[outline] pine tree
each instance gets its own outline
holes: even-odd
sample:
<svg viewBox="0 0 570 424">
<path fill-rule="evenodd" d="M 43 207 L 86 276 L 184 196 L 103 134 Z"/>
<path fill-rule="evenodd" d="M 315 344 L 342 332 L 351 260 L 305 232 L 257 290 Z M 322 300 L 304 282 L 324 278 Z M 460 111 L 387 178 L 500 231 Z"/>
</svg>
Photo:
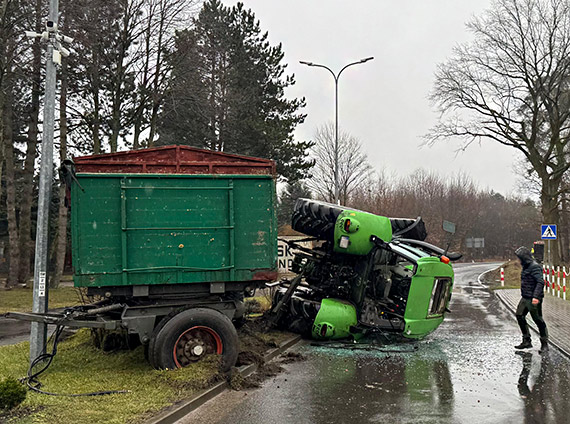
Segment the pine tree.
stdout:
<svg viewBox="0 0 570 424">
<path fill-rule="evenodd" d="M 217 0 L 210 0 L 205 3 L 192 27 L 178 33 L 175 50 L 171 56 L 173 71 L 160 123 L 158 144 L 186 144 L 223 151 L 273 159 L 277 161 L 279 174 L 287 179 L 294 180 L 304 177 L 313 164 L 306 155 L 311 142 L 295 142 L 292 131 L 306 118 L 301 110 L 305 105 L 305 99 L 288 99 L 285 95 L 285 89 L 295 84 L 294 76 L 285 74 L 284 52 L 281 45 L 272 46 L 268 41 L 268 32 L 262 32 L 260 24 L 251 10 L 246 10 L 240 2 L 232 8 L 224 6 Z"/>
<path fill-rule="evenodd" d="M 277 214 L 279 227 L 286 225 L 291 225 L 291 219 L 295 203 L 298 198 L 310 198 L 312 197 L 310 189 L 301 181 L 295 181 L 287 184 L 280 196 L 279 201 Z"/>
</svg>

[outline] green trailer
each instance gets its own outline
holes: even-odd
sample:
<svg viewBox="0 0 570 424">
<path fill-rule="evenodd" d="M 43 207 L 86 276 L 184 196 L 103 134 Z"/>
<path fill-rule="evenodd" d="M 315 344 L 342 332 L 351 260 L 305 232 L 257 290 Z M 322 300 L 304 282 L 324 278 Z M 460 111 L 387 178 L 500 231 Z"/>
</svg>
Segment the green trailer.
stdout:
<svg viewBox="0 0 570 424">
<path fill-rule="evenodd" d="M 229 286 L 236 283 L 266 280 L 268 275 L 275 272 L 276 255 L 275 186 L 272 175 L 183 175 L 84 173 L 78 172 L 71 190 L 71 228 L 75 287 L 87 287 L 91 293 L 101 293 L 111 287 L 117 294 L 117 288 L 122 294 L 136 296 L 152 294 L 156 286 L 163 286 L 159 290 L 187 290 L 180 285 L 197 286 L 212 293 L 224 293 Z"/>
<path fill-rule="evenodd" d="M 75 287 L 86 288 L 88 296 L 98 302 L 58 314 L 12 314 L 17 318 L 62 325 L 124 331 L 144 344 L 149 362 L 157 368 L 168 369 L 185 366 L 211 353 L 222 354 L 223 368 L 228 369 L 235 364 L 238 352 L 238 340 L 234 322 L 243 318 L 245 296 L 277 278 L 277 225 L 276 218 L 275 165 L 274 161 L 180 146 L 155 148 L 82 157 L 63 163 L 62 176 L 68 185 L 71 219 L 72 255 Z"/>
</svg>

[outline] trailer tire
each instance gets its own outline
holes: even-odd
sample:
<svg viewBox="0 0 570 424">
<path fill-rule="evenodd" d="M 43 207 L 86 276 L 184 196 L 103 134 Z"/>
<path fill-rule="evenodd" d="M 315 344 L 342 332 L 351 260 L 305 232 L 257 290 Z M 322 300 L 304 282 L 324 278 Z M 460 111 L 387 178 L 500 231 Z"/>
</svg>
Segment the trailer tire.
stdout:
<svg viewBox="0 0 570 424">
<path fill-rule="evenodd" d="M 188 308 L 180 308 L 171 312 L 158 321 L 158 323 L 153 330 L 148 345 L 146 344 L 145 357 L 153 368 L 159 369 L 154 356 L 156 340 L 158 334 L 170 319 Z"/>
<path fill-rule="evenodd" d="M 221 371 L 227 371 L 235 365 L 239 351 L 239 341 L 236 329 L 229 318 L 216 310 L 205 308 L 192 308 L 183 311 L 162 322 L 161 328 L 153 335 L 149 347 L 149 362 L 157 369 L 170 369 L 181 368 L 199 360 L 209 354 L 218 354 L 222 355 Z"/>
</svg>

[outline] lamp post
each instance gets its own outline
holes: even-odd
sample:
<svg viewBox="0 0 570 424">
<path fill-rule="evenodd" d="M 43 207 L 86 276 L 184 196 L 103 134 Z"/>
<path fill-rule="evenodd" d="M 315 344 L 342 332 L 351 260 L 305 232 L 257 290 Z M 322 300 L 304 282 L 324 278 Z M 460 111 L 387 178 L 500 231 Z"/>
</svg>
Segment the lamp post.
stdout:
<svg viewBox="0 0 570 424">
<path fill-rule="evenodd" d="M 313 67 L 318 67 L 323 68 L 330 72 L 334 79 L 335 83 L 335 152 L 334 175 L 335 182 L 334 183 L 334 203 L 339 205 L 339 193 L 340 189 L 339 184 L 339 166 L 338 161 L 339 157 L 338 134 L 338 84 L 340 76 L 344 70 L 351 66 L 365 63 L 375 58 L 373 57 L 369 57 L 347 64 L 337 73 L 336 73 L 327 66 L 305 61 L 300 61 L 301 64 Z"/>
</svg>

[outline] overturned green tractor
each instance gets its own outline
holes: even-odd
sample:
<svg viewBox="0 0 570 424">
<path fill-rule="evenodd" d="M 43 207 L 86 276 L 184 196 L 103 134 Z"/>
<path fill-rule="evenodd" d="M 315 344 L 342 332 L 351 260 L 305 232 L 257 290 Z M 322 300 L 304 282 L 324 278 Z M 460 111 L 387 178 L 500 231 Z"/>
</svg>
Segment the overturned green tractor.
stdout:
<svg viewBox="0 0 570 424">
<path fill-rule="evenodd" d="M 295 278 L 278 282 L 271 313 L 279 326 L 320 339 L 360 338 L 374 332 L 398 334 L 407 338 L 420 339 L 434 331 L 443 321 L 452 292 L 454 274 L 450 261 L 461 259 L 461 254 L 447 252 L 426 242 L 427 235 L 424 222 L 420 219 L 402 219 L 390 218 L 314 200 L 297 199 L 292 219 L 292 229 L 307 235 L 307 239 L 288 242 L 296 252 L 292 270 L 297 274 Z M 300 242 L 313 241 L 313 248 L 303 247 Z"/>
</svg>

